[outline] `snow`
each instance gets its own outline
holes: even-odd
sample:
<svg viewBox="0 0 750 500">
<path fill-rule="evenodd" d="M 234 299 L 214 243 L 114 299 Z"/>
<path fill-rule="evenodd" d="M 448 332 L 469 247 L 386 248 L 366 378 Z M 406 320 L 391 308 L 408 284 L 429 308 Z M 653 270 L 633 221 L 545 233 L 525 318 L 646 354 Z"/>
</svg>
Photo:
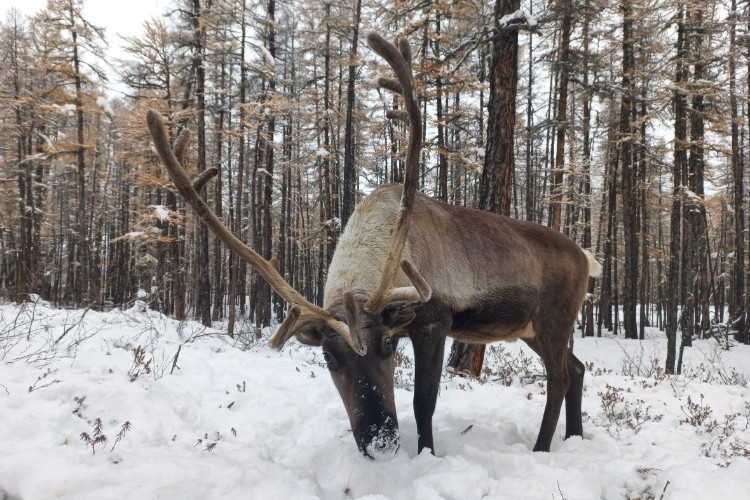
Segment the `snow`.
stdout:
<svg viewBox="0 0 750 500">
<path fill-rule="evenodd" d="M 149 208 L 152 208 L 154 211 L 154 215 L 161 221 L 170 221 L 172 213 L 168 208 L 163 205 L 149 205 Z"/>
<path fill-rule="evenodd" d="M 705 201 L 703 197 L 692 191 L 688 189 L 684 189 L 683 191 L 686 196 L 691 199 L 695 201 L 695 202 L 702 203 Z"/>
<path fill-rule="evenodd" d="M 57 111 L 68 116 L 74 116 L 76 109 L 76 105 L 71 103 L 70 104 L 60 105 L 52 103 L 51 107 Z"/>
<path fill-rule="evenodd" d="M 531 28 L 536 27 L 538 23 L 535 17 L 531 16 L 528 12 L 522 9 L 518 9 L 516 12 L 502 16 L 498 21 L 498 27 L 506 27 L 510 25 L 525 25 Z"/>
<path fill-rule="evenodd" d="M 333 217 L 324 222 L 326 226 L 328 226 L 336 228 L 340 228 L 341 226 L 341 219 L 338 217 Z"/>
<path fill-rule="evenodd" d="M 575 339 L 575 353 L 588 367 L 583 401 L 584 437 L 564 440 L 564 410 L 549 454 L 532 452 L 545 401 L 544 374 L 535 356 L 520 343 L 490 345 L 483 381 L 444 374 L 434 420 L 436 455 L 417 453 L 417 435 L 412 410 L 413 364 L 408 343 L 401 343 L 402 360 L 395 373 L 401 447 L 384 462 L 365 459 L 356 448 L 346 413 L 317 349 L 290 342 L 281 353 L 266 348 L 267 335 L 256 343 L 253 332 L 230 340 L 223 332 L 191 321 L 178 322 L 148 309 L 142 301 L 128 311 L 60 310 L 41 302 L 0 306 L 0 497 L 31 499 L 228 498 L 357 499 L 598 499 L 655 498 L 676 499 L 743 498 L 750 469 L 750 391 L 745 387 L 750 376 L 750 348 L 738 345 L 724 351 L 715 340 L 696 340 L 685 352 L 684 376 L 667 377 L 662 370 L 666 341 L 661 333 L 648 328 L 648 339 L 640 342 L 608 337 Z"/>
<path fill-rule="evenodd" d="M 380 430 L 367 447 L 367 453 L 377 461 L 387 461 L 393 459 L 397 454 L 399 447 L 399 441 L 400 437 L 397 431 L 395 435 L 384 428 Z M 389 416 L 384 423 L 386 426 L 391 425 L 392 420 Z"/>
<path fill-rule="evenodd" d="M 96 101 L 97 105 L 101 108 L 108 114 L 110 115 L 114 115 L 114 112 L 111 106 L 109 101 L 104 97 L 103 96 L 99 96 Z"/>
<path fill-rule="evenodd" d="M 276 60 L 266 48 L 265 46 L 258 44 L 253 44 L 253 46 L 257 51 L 262 58 L 265 64 L 268 65 L 271 70 L 274 71 L 276 66 Z"/>
</svg>

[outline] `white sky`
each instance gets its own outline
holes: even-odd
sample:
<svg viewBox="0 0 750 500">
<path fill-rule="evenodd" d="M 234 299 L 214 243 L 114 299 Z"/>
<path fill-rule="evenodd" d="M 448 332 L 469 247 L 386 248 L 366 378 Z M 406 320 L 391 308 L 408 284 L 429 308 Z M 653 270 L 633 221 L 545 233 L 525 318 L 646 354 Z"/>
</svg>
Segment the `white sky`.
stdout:
<svg viewBox="0 0 750 500">
<path fill-rule="evenodd" d="M 131 35 L 139 32 L 143 21 L 153 16 L 160 16 L 169 4 L 169 0 L 131 0 L 123 1 L 101 0 L 86 0 L 84 8 L 85 17 L 94 24 L 107 28 L 109 42 L 116 45 L 119 41 L 116 33 Z M 32 14 L 46 7 L 47 0 L 0 0 L 0 12 L 4 16 L 5 12 L 13 6 L 28 15 Z"/>
<path fill-rule="evenodd" d="M 128 0 L 124 1 L 102 0 L 86 0 L 84 7 L 84 17 L 93 24 L 105 28 L 107 41 L 110 47 L 109 52 L 112 56 L 118 56 L 120 52 L 120 46 L 122 41 L 118 35 L 136 35 L 141 32 L 143 22 L 152 17 L 160 17 L 172 0 Z M 0 19 L 4 20 L 7 12 L 11 7 L 15 7 L 26 15 L 31 15 L 46 7 L 48 0 L 0 0 Z M 117 91 L 116 82 L 110 82 L 111 89 Z M 110 81 L 115 77 L 110 76 Z"/>
</svg>

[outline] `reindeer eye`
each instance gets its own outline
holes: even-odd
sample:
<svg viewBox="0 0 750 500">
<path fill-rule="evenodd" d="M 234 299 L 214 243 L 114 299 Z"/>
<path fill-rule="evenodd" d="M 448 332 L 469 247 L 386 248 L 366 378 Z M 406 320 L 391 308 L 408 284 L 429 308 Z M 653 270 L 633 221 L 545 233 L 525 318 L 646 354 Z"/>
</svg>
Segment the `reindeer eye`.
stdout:
<svg viewBox="0 0 750 500">
<path fill-rule="evenodd" d="M 329 352 L 325 351 L 323 353 L 323 357 L 326 363 L 329 370 L 334 370 L 338 368 L 338 362 L 335 357 L 330 354 Z"/>
<path fill-rule="evenodd" d="M 391 337 L 386 337 L 383 343 L 383 355 L 385 356 L 389 356 L 393 353 L 394 347 L 393 341 Z"/>
</svg>

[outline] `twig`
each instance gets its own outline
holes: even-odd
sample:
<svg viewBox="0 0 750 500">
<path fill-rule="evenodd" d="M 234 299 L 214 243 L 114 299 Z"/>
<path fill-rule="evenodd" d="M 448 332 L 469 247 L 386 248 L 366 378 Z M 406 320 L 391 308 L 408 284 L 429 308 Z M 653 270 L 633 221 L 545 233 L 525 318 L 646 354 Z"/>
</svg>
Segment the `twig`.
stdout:
<svg viewBox="0 0 750 500">
<path fill-rule="evenodd" d="M 559 481 L 557 481 L 558 490 L 561 496 L 561 499 L 564 500 L 565 500 L 565 497 L 561 489 Z"/>
<path fill-rule="evenodd" d="M 116 446 L 128 431 L 130 431 L 131 427 L 131 423 L 129 421 L 125 421 L 122 425 L 120 430 L 117 435 L 114 443 L 110 451 L 114 451 L 114 450 Z"/>
<path fill-rule="evenodd" d="M 38 301 L 34 301 L 34 305 L 32 309 L 32 312 L 29 324 L 29 329 L 27 335 L 27 341 L 31 339 L 32 327 L 34 323 L 35 313 L 36 315 L 36 309 Z M 24 305 L 25 307 L 25 302 Z"/>
<path fill-rule="evenodd" d="M 660 500 L 663 500 L 665 493 L 667 489 L 670 484 L 670 482 L 668 479 L 663 489 L 662 493 L 660 497 Z"/>
<path fill-rule="evenodd" d="M 170 376 L 174 372 L 175 368 L 180 369 L 177 365 L 178 358 L 181 351 L 181 345 L 183 344 L 180 344 L 176 353 L 173 359 L 172 367 L 170 372 Z"/>
<path fill-rule="evenodd" d="M 72 325 L 64 330 L 64 331 L 57 339 L 54 343 L 55 345 L 59 343 L 73 328 L 79 325 L 83 320 L 85 316 L 90 309 L 90 306 L 85 308 L 83 313 L 77 322 Z"/>
<path fill-rule="evenodd" d="M 461 430 L 460 435 L 464 435 L 468 432 L 473 429 L 473 424 L 470 424 L 469 426 L 462 431 Z"/>
</svg>

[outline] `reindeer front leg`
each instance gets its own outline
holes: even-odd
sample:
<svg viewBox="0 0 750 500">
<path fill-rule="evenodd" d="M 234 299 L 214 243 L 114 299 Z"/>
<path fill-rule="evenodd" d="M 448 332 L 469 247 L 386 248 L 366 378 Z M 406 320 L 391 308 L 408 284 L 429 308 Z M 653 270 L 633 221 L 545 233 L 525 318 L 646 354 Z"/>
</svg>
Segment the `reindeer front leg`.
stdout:
<svg viewBox="0 0 750 500">
<path fill-rule="evenodd" d="M 410 336 L 413 344 L 415 363 L 415 380 L 413 406 L 418 432 L 418 451 L 421 452 L 425 448 L 429 448 L 434 455 L 435 451 L 433 442 L 432 419 L 435 409 L 443 363 L 445 340 L 449 329 L 447 325 L 442 323 L 432 323 L 425 325 L 412 327 Z"/>
</svg>

